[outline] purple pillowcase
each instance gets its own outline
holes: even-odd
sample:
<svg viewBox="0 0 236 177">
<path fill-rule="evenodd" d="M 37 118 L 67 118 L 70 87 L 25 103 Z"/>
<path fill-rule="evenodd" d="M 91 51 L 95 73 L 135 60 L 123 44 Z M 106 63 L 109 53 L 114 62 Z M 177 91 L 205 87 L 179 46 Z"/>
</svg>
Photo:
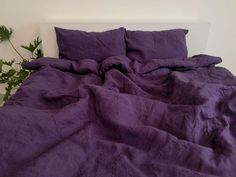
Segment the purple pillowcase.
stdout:
<svg viewBox="0 0 236 177">
<path fill-rule="evenodd" d="M 187 58 L 188 53 L 187 50 L 186 39 L 186 35 L 188 32 L 188 30 L 182 29 L 173 29 L 175 30 L 159 31 L 126 31 L 126 41 L 127 49 L 126 47 L 127 52 L 127 56 L 132 59 L 140 61 L 146 61 L 150 59 L 160 59 L 183 58 Z"/>
<path fill-rule="evenodd" d="M 101 61 L 106 58 L 111 56 L 120 55 L 126 55 L 125 34 L 125 29 L 123 28 L 116 29 L 103 32 L 88 32 L 77 30 L 73 30 L 63 29 L 56 27 L 55 28 L 57 38 L 57 42 L 59 50 L 59 58 L 69 59 L 70 60 L 89 59 L 93 59 L 97 61 Z"/>
</svg>

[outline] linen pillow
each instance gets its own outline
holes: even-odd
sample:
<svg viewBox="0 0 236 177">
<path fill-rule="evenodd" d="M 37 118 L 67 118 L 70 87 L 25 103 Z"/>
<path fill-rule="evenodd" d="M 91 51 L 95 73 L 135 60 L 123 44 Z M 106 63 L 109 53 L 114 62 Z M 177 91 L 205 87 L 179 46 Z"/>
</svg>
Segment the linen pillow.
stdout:
<svg viewBox="0 0 236 177">
<path fill-rule="evenodd" d="M 89 59 L 93 59 L 99 61 L 101 61 L 106 58 L 111 56 L 120 55 L 126 55 L 125 34 L 125 28 L 120 28 L 103 32 L 88 32 L 77 30 L 72 30 L 55 27 L 56 34 L 57 38 L 57 42 L 59 50 L 59 58 L 69 59 L 70 60 Z"/>
<path fill-rule="evenodd" d="M 127 56 L 132 59 L 140 61 L 146 61 L 150 59 L 161 59 L 182 58 L 187 58 L 188 53 L 187 50 L 186 39 L 186 35 L 188 32 L 188 30 L 182 29 L 173 29 L 175 30 L 157 31 L 126 31 L 126 44 Z"/>
</svg>

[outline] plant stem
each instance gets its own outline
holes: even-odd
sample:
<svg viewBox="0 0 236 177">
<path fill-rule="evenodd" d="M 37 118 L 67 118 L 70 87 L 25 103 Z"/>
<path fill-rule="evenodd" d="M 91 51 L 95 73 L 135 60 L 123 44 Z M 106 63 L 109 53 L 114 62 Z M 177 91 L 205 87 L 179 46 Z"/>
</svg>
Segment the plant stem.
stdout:
<svg viewBox="0 0 236 177">
<path fill-rule="evenodd" d="M 20 57 L 20 58 L 24 60 L 24 58 L 22 56 L 17 50 L 14 46 L 10 39 L 8 39 L 8 40 L 10 44 L 14 50 Z"/>
</svg>

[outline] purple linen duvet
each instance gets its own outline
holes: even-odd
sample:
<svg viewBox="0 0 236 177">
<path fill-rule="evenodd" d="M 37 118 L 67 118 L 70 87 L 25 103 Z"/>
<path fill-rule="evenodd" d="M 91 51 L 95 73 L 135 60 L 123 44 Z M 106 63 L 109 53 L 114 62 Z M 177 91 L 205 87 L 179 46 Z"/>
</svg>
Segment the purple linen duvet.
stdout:
<svg viewBox="0 0 236 177">
<path fill-rule="evenodd" d="M 43 58 L 26 64 L 25 67 L 34 71 L 17 92 L 0 110 L 0 177 L 236 177 L 236 79 L 228 70 L 214 65 L 221 62 L 221 58 L 200 55 L 189 59 L 151 60 L 143 64 L 130 60 L 126 57 L 116 56 L 105 59 L 101 64 L 89 59 L 84 59 L 79 61 L 59 60 L 48 58 Z"/>
</svg>

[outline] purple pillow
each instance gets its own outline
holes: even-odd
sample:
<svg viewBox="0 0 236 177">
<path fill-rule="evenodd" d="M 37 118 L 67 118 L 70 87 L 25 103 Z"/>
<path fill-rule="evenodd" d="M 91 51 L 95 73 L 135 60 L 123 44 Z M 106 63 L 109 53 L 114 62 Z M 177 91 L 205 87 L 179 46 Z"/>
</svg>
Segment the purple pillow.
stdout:
<svg viewBox="0 0 236 177">
<path fill-rule="evenodd" d="M 186 35 L 188 32 L 188 30 L 182 29 L 173 29 L 175 30 L 159 31 L 126 31 L 126 41 L 127 49 L 126 47 L 127 52 L 127 56 L 132 59 L 140 61 L 146 61 L 150 59 L 160 59 L 183 58 L 187 58 L 188 53 L 187 50 L 186 39 Z"/>
<path fill-rule="evenodd" d="M 77 30 L 73 30 L 63 29 L 56 27 L 55 28 L 57 38 L 57 42 L 59 50 L 59 58 L 69 59 L 70 60 L 89 59 L 93 59 L 97 61 L 101 61 L 106 58 L 111 56 L 122 55 L 126 55 L 125 34 L 125 29 L 121 28 L 103 32 L 88 32 Z"/>
</svg>

